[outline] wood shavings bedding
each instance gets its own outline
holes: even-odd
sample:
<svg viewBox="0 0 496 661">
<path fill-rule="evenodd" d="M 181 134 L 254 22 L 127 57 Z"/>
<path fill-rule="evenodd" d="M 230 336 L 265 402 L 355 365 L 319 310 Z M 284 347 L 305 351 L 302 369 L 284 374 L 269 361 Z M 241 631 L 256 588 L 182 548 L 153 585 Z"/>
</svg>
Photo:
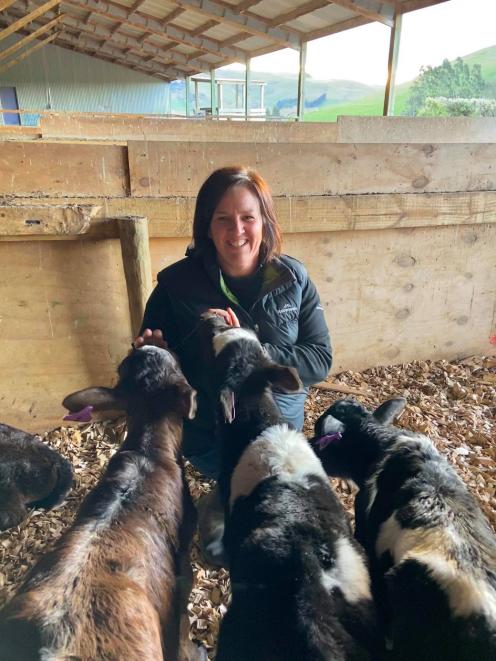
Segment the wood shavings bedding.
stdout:
<svg viewBox="0 0 496 661">
<path fill-rule="evenodd" d="M 400 395 L 406 397 L 408 403 L 398 425 L 428 434 L 438 449 L 448 457 L 479 501 L 492 526 L 496 530 L 496 358 L 475 356 L 458 361 L 416 361 L 403 365 L 372 368 L 360 373 L 348 371 L 331 377 L 319 387 L 312 388 L 307 401 L 305 429 L 307 436 L 313 435 L 313 423 L 331 403 L 352 393 L 354 397 L 371 408 L 388 398 Z M 95 484 L 109 459 L 125 437 L 124 423 L 99 422 L 75 427 L 59 428 L 45 434 L 44 440 L 72 462 L 75 475 L 75 484 L 66 501 L 59 509 L 51 511 L 34 510 L 22 524 L 0 534 L 0 607 L 12 595 L 27 571 L 42 554 L 49 549 L 71 522 L 83 498 Z M 230 601 L 229 573 L 223 569 L 216 569 L 204 564 L 196 540 L 191 557 L 196 580 L 188 607 L 192 637 L 206 646 L 213 659 L 220 621 Z M 187 476 L 193 498 L 197 500 L 213 486 L 188 464 Z M 332 480 L 336 490 L 351 515 L 355 488 L 343 480 Z"/>
</svg>

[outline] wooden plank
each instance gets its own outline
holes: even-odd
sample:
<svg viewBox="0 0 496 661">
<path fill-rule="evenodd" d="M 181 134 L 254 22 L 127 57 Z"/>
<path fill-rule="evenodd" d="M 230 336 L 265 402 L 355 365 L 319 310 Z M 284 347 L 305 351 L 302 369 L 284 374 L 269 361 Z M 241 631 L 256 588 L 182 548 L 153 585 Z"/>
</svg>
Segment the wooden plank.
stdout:
<svg viewBox="0 0 496 661">
<path fill-rule="evenodd" d="M 100 205 L 76 204 L 63 205 L 59 204 L 47 205 L 24 205 L 0 204 L 0 236 L 20 236 L 32 238 L 36 235 L 55 236 L 72 236 L 84 234 L 90 229 L 91 219 L 102 209 Z"/>
<path fill-rule="evenodd" d="M 18 41 L 8 48 L 0 52 L 0 60 L 2 60 L 9 56 L 32 41 L 42 34 L 56 25 L 63 17 L 63 15 L 59 15 L 53 19 L 30 34 L 24 37 Z"/>
<path fill-rule="evenodd" d="M 0 11 L 3 11 L 9 7 L 17 1 L 18 0 L 0 0 Z"/>
<path fill-rule="evenodd" d="M 48 0 L 48 1 L 22 18 L 16 21 L 0 32 L 0 41 L 21 29 L 22 27 L 44 14 L 52 8 L 61 3 L 60 0 Z"/>
<path fill-rule="evenodd" d="M 278 218 L 284 235 L 311 232 L 336 232 L 346 230 L 369 230 L 457 225 L 496 224 L 496 192 L 473 192 L 466 193 L 386 194 L 380 195 L 276 197 L 275 202 Z M 86 230 L 88 238 L 117 238 L 119 234 L 116 225 L 107 219 L 123 215 L 143 216 L 149 218 L 149 234 L 151 238 L 187 238 L 191 237 L 195 198 L 122 198 L 67 198 L 65 206 L 60 204 L 60 198 L 48 198 L 37 200 L 35 217 L 32 198 L 15 198 L 15 207 L 10 204 L 0 207 L 0 240 L 18 240 L 23 237 L 31 239 L 38 233 L 37 239 L 71 238 L 69 234 L 59 231 L 64 225 L 67 207 L 89 205 L 93 210 L 91 224 Z M 44 220 L 42 232 L 25 224 L 26 220 L 34 217 Z M 80 238 L 77 234 L 71 237 Z"/>
<path fill-rule="evenodd" d="M 318 289 L 330 329 L 334 350 L 333 373 L 345 369 L 360 370 L 376 365 L 394 364 L 417 360 L 455 359 L 474 354 L 496 355 L 496 346 L 490 344 L 490 337 L 496 333 L 495 317 L 496 284 L 494 258 L 494 247 L 496 243 L 496 225 L 396 229 L 353 233 L 343 232 L 285 236 L 284 251 L 305 262 Z"/>
<path fill-rule="evenodd" d="M 96 114 L 92 113 L 66 113 L 48 112 L 41 116 L 41 129 L 44 138 L 58 139 L 65 138 L 115 140 L 145 139 L 179 141 L 261 142 L 335 142 L 337 135 L 337 123 L 254 122 L 220 121 L 189 119 L 174 119 L 159 117 Z"/>
<path fill-rule="evenodd" d="M 126 148 L 112 145 L 80 145 L 74 144 L 25 142 L 4 142 L 0 151 L 0 195 L 45 196 L 85 196 L 106 195 L 113 196 L 126 195 L 128 191 L 128 181 L 126 155 Z"/>
<path fill-rule="evenodd" d="M 249 164 L 257 169 L 269 183 L 275 195 L 343 195 L 367 193 L 406 193 L 496 190 L 496 144 L 344 144 L 230 143 L 228 147 L 222 143 L 188 143 L 129 141 L 128 146 L 132 196 L 194 196 L 210 171 L 232 162 L 234 153 L 236 162 Z"/>
<path fill-rule="evenodd" d="M 41 138 L 41 134 L 40 129 L 36 126 L 0 125 L 0 141 L 8 139 L 9 140 L 32 140 Z"/>
<path fill-rule="evenodd" d="M 488 117 L 423 118 L 395 117 L 352 117 L 340 116 L 337 121 L 337 134 L 336 141 L 342 143 L 487 143 L 496 142 L 496 118 Z"/>
<path fill-rule="evenodd" d="M 120 237 L 121 249 L 124 270 L 127 287 L 132 333 L 133 337 L 137 336 L 140 331 L 146 305 L 152 290 L 151 266 L 147 217 L 121 217 L 117 219 Z"/>
<path fill-rule="evenodd" d="M 36 44 L 26 50 L 16 58 L 6 63 L 0 67 L 0 73 L 3 73 L 32 55 L 34 53 L 50 43 L 58 36 L 58 32 L 51 35 L 40 41 Z"/>
<path fill-rule="evenodd" d="M 90 242 L 32 242 L 0 245 L 0 363 L 3 369 L 0 384 L 0 418 L 3 422 L 36 431 L 59 425 L 64 412 L 60 402 L 67 393 L 91 385 L 111 385 L 115 383 L 115 369 L 130 347 L 131 331 L 126 289 L 118 240 Z"/>
</svg>

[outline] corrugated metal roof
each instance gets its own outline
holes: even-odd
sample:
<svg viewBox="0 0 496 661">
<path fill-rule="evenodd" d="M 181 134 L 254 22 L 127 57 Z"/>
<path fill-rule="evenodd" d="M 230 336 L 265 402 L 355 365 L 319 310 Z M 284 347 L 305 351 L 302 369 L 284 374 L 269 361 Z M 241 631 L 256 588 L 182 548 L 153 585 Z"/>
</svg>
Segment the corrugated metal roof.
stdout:
<svg viewBox="0 0 496 661">
<path fill-rule="evenodd" d="M 248 58 L 289 47 L 298 50 L 303 42 L 377 20 L 392 25 L 395 8 L 401 13 L 447 1 L 441 0 L 336 0 L 216 0 L 61 0 L 57 7 L 52 6 L 39 17 L 22 27 L 27 32 L 32 32 L 61 14 L 62 18 L 53 29 L 58 33 L 54 43 L 59 46 L 117 63 L 162 79 L 173 79 L 203 72 L 237 61 L 244 62 Z M 10 8 L 2 13 L 3 24 L 8 25 L 45 4 L 47 0 L 16 0 Z"/>
</svg>

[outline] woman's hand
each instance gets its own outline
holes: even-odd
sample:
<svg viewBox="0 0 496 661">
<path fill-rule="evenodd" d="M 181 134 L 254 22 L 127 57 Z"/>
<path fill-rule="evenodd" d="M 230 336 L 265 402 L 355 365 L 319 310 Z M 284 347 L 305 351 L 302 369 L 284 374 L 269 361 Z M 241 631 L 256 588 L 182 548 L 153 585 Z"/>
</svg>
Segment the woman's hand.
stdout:
<svg viewBox="0 0 496 661">
<path fill-rule="evenodd" d="M 240 323 L 235 313 L 229 306 L 227 309 L 210 309 L 206 312 L 222 317 L 227 324 L 234 327 L 240 327 Z"/>
<path fill-rule="evenodd" d="M 136 337 L 133 344 L 134 348 L 139 348 L 146 345 L 158 346 L 156 347 L 167 349 L 168 346 L 166 341 L 164 340 L 162 331 L 160 329 L 156 329 L 152 331 L 151 329 L 145 329 L 142 335 Z"/>
</svg>

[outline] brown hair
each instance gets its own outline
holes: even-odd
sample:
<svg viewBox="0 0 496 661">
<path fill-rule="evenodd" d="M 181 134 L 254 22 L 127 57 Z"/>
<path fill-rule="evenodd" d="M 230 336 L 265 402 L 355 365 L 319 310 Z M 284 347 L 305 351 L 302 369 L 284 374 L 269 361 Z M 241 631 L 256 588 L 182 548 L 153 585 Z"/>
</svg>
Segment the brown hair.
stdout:
<svg viewBox="0 0 496 661">
<path fill-rule="evenodd" d="M 243 186 L 249 189 L 259 200 L 263 222 L 262 239 L 260 250 L 260 261 L 265 264 L 281 254 L 281 234 L 274 207 L 273 199 L 268 185 L 258 172 L 250 168 L 242 166 L 229 166 L 214 171 L 201 186 L 197 198 L 193 226 L 193 239 L 195 251 L 200 253 L 213 245 L 208 233 L 213 214 L 221 199 L 228 189 L 234 186 Z"/>
</svg>

